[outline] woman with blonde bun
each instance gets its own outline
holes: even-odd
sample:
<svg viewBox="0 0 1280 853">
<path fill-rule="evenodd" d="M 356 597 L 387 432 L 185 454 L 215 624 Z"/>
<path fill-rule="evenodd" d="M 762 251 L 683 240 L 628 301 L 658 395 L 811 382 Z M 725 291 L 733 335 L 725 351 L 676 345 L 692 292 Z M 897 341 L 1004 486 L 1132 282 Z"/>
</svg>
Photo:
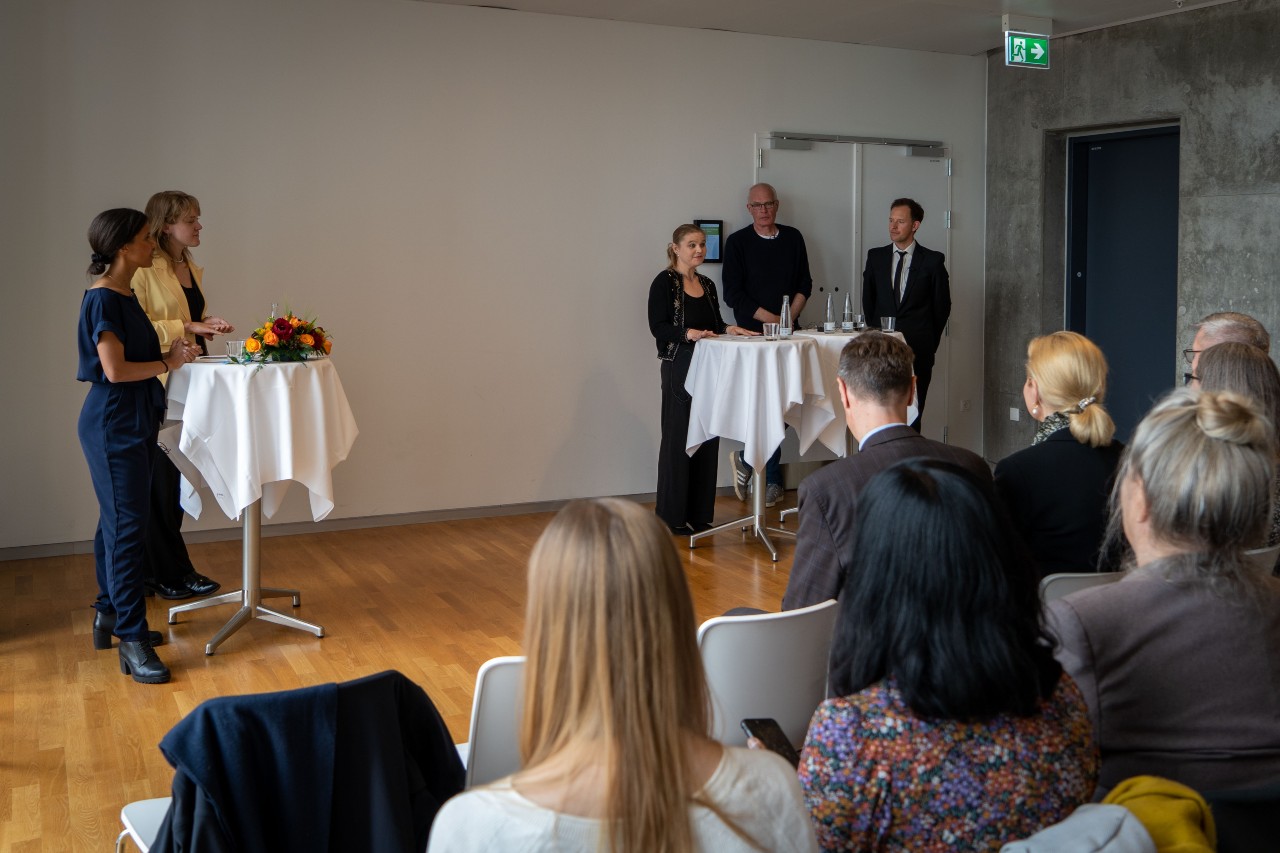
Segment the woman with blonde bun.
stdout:
<svg viewBox="0 0 1280 853">
<path fill-rule="evenodd" d="M 999 461 L 994 472 L 996 488 L 1026 545 L 1036 560 L 1041 574 L 1109 570 L 1114 559 L 1099 552 L 1107 522 L 1107 500 L 1124 445 L 1114 439 L 1115 425 L 1104 407 L 1108 363 L 1098 347 L 1079 333 L 1062 331 L 1033 339 L 1029 345 L 1023 396 L 1029 414 L 1039 423 L 1032 446 Z"/>
<path fill-rule="evenodd" d="M 1088 702 L 1102 757 L 1100 786 L 1106 789 L 1133 775 L 1157 775 L 1204 792 L 1258 787 L 1280 779 L 1280 654 L 1280 580 L 1249 564 L 1244 552 L 1264 536 L 1268 518 L 1257 509 L 1270 501 L 1275 455 L 1271 424 L 1251 401 L 1237 394 L 1179 389 L 1160 401 L 1140 423 L 1119 470 L 1112 508 L 1112 536 L 1123 534 L 1132 551 L 1132 564 L 1121 581 L 1091 588 L 1049 603 L 1050 626 L 1060 642 L 1058 656 Z"/>
<path fill-rule="evenodd" d="M 1204 391 L 1232 391 L 1253 399 L 1270 422 L 1274 431 L 1280 428 L 1280 371 L 1267 353 L 1253 345 L 1234 342 L 1228 342 L 1209 347 L 1199 356 L 1194 380 Z M 1273 481 L 1270 521 L 1266 541 L 1258 545 L 1272 546 L 1280 544 L 1280 459 L 1277 459 L 1277 473 Z"/>
<path fill-rule="evenodd" d="M 454 797 L 436 816 L 427 853 L 503 850 L 628 853 L 710 851 L 817 851 L 794 768 L 772 753 L 723 746 L 709 737 L 709 696 L 697 644 L 694 610 L 682 565 L 667 530 L 653 514 L 621 498 L 573 501 L 552 519 L 530 556 L 524 646 L 527 655 L 520 740 L 524 767 L 513 776 Z"/>
</svg>

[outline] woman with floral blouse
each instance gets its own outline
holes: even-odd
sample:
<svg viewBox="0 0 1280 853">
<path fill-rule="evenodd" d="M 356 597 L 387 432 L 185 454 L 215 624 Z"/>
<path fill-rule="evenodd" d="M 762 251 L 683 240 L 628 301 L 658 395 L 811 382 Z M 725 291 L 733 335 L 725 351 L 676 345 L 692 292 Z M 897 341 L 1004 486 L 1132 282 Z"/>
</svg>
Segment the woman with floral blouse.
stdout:
<svg viewBox="0 0 1280 853">
<path fill-rule="evenodd" d="M 819 844 L 824 850 L 913 851 L 991 850 L 1061 820 L 1092 797 L 1097 775 L 1098 755 L 1084 698 L 1056 661 L 1043 630 L 1035 570 L 1018 559 L 990 492 L 964 470 L 945 462 L 921 459 L 903 462 L 874 477 L 858 503 L 858 541 L 840 601 L 840 616 L 831 654 L 831 685 L 836 697 L 818 707 L 808 733 L 799 772 Z"/>
</svg>

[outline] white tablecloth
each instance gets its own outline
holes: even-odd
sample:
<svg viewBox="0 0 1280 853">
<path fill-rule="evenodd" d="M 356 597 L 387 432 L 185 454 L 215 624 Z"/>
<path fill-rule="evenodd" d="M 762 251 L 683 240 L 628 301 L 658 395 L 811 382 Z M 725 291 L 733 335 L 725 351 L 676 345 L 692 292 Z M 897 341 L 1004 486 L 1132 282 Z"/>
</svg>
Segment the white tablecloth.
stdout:
<svg viewBox="0 0 1280 853">
<path fill-rule="evenodd" d="M 840 332 L 830 334 L 817 331 L 801 331 L 795 333 L 796 337 L 812 340 L 817 344 L 823 373 L 823 380 L 827 395 L 833 400 L 838 417 L 824 429 L 817 440 L 843 458 L 846 454 L 847 446 L 846 442 L 847 428 L 836 382 L 838 376 L 840 356 L 845 345 L 863 332 L 844 333 Z M 913 422 L 919 414 L 914 396 L 908 408 L 907 423 Z M 894 331 L 891 335 L 905 342 L 904 335 Z"/>
<path fill-rule="evenodd" d="M 358 431 L 333 361 L 319 358 L 304 363 L 268 364 L 259 369 L 255 366 L 196 362 L 173 372 L 168 379 L 169 418 L 182 420 L 177 449 L 186 460 L 175 459 L 184 475 L 181 503 L 187 512 L 198 519 L 203 508 L 199 489 L 208 486 L 222 511 L 232 519 L 261 497 L 263 513 L 269 518 L 277 511 L 292 480 L 308 488 L 313 519 L 319 522 L 334 509 L 331 469 L 346 458 Z"/>
<path fill-rule="evenodd" d="M 745 460 L 754 468 L 761 468 L 782 441 L 787 424 L 796 429 L 802 454 L 836 419 L 836 407 L 827 392 L 818 345 L 808 337 L 781 341 L 723 336 L 703 339 L 696 344 L 685 386 L 692 399 L 686 447 L 691 454 L 707 439 L 722 437 L 743 442 Z M 843 436 L 836 445 L 827 444 L 834 452 L 843 453 Z"/>
</svg>

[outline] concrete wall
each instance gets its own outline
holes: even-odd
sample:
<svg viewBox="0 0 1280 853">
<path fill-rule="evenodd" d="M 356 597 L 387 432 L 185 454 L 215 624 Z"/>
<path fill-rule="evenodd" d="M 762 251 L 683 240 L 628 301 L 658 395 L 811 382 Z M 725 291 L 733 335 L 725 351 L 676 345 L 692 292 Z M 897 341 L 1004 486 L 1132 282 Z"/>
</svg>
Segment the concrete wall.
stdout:
<svg viewBox="0 0 1280 853">
<path fill-rule="evenodd" d="M 1063 328 L 1065 135 L 1076 130 L 1105 130 L 1173 120 L 1181 126 L 1178 270 L 1178 349 L 1190 345 L 1190 324 L 1214 310 L 1237 310 L 1257 316 L 1275 335 L 1280 329 L 1280 116 L 1280 4 L 1272 0 L 1245 0 L 1054 40 L 1048 72 L 1005 67 L 1002 53 L 988 56 L 987 273 L 984 439 L 987 458 L 999 459 L 1029 443 L 1035 424 L 1024 414 L 1019 424 L 1009 421 L 1009 408 L 1021 409 L 1025 346 L 1030 337 Z M 1181 372 L 1179 354 L 1170 352 L 1170 385 Z"/>
<path fill-rule="evenodd" d="M 946 140 L 962 168 L 953 185 L 958 228 L 951 243 L 958 298 L 982 303 L 984 60 L 966 57 L 394 0 L 5 0 L 0 6 L 0 246 L 6 265 L 0 404 L 0 549 L 86 542 L 98 513 L 74 427 L 86 388 L 75 381 L 75 322 L 86 279 L 88 222 L 105 207 L 142 205 L 156 189 L 184 189 L 201 199 L 205 229 L 196 257 L 205 267 L 209 310 L 247 330 L 275 303 L 315 313 L 335 336 L 334 356 L 361 431 L 349 459 L 335 470 L 335 521 L 653 491 L 659 438 L 659 365 L 645 317 L 648 284 L 663 265 L 672 228 L 698 215 L 745 225 L 745 191 L 754 174 L 753 134 L 779 129 Z M 304 490 L 294 487 L 274 522 L 309 520 Z M 980 353 L 980 328 L 952 322 L 952 346 Z M 981 399 L 980 375 L 954 378 L 955 398 Z M 212 509 L 188 531 L 234 525 Z M 979 412 L 973 411 L 963 433 L 980 443 Z"/>
</svg>

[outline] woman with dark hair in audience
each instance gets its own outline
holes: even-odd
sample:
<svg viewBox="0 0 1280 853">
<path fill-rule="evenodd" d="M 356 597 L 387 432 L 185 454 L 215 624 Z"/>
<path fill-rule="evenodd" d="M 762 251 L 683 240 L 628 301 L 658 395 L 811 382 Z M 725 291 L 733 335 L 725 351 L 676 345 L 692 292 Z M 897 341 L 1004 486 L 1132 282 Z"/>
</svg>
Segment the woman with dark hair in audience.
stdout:
<svg viewBox="0 0 1280 853">
<path fill-rule="evenodd" d="M 204 341 L 235 329 L 220 317 L 206 315 L 202 285 L 203 269 L 196 264 L 189 251 L 201 244 L 200 204 L 195 197 L 180 191 L 162 191 L 151 196 L 146 208 L 149 230 L 156 247 L 152 265 L 138 269 L 131 284 L 163 347 L 180 338 L 206 352 Z M 180 474 L 166 452 L 157 444 L 153 457 L 151 512 L 147 528 L 145 555 L 145 585 L 163 599 L 178 600 L 215 593 L 221 584 L 195 571 L 180 530 L 184 516 L 179 501 Z"/>
<path fill-rule="evenodd" d="M 1099 554 L 1106 530 L 1107 500 L 1124 445 L 1112 439 L 1116 428 L 1104 405 L 1108 367 L 1104 355 L 1098 347 L 1079 333 L 1063 331 L 1033 339 L 1028 347 L 1024 398 L 1029 415 L 1040 423 L 1031 446 L 999 461 L 994 472 L 996 489 L 1023 540 L 1035 558 L 1041 575 L 1115 569 L 1116 554 Z"/>
<path fill-rule="evenodd" d="M 902 462 L 872 478 L 857 506 L 857 544 L 840 602 L 840 615 L 831 653 L 831 689 L 837 697 L 820 704 L 809 729 L 798 773 L 822 849 L 939 851 L 992 849 L 1064 818 L 1093 794 L 1098 759 L 1085 704 L 1078 689 L 1055 660 L 1042 627 L 1036 575 L 1020 561 L 1002 516 L 974 476 L 948 462 L 921 459 Z"/>
<path fill-rule="evenodd" d="M 1200 354 L 1197 365 L 1197 375 L 1191 378 L 1204 391 L 1231 391 L 1253 399 L 1270 422 L 1274 438 L 1280 425 L 1280 371 L 1267 353 L 1254 346 L 1235 342 L 1227 342 L 1210 347 Z M 1277 475 L 1273 480 L 1270 520 L 1265 546 L 1280 545 L 1280 459 L 1277 459 Z M 1280 453 L 1280 442 L 1276 443 Z"/>
<path fill-rule="evenodd" d="M 171 674 L 152 649 L 163 637 L 148 630 L 142 572 L 144 538 L 149 508 L 151 456 L 165 408 L 164 388 L 157 378 L 191 361 L 199 351 L 176 339 L 163 356 L 155 334 L 129 286 L 136 269 L 151 265 L 154 246 L 144 213 L 125 208 L 103 211 L 92 221 L 88 234 L 92 255 L 88 273 L 99 277 L 84 294 L 77 335 L 79 360 L 76 379 L 91 383 L 78 421 L 78 433 L 101 511 L 93 544 L 98 589 L 93 634 L 95 649 L 110 648 L 112 633 L 120 638 L 119 653 L 121 671 L 144 683 L 167 683 Z"/>
<path fill-rule="evenodd" d="M 697 646 L 694 611 L 685 575 L 670 536 L 653 514 L 621 498 L 572 502 L 553 519 L 530 554 L 524 647 L 527 654 L 520 742 L 524 768 L 510 778 L 458 796 L 444 805 L 433 826 L 428 851 L 542 850 L 629 853 L 707 851 L 816 851 L 794 770 L 773 753 L 726 747 L 709 738 L 710 699 Z"/>
<path fill-rule="evenodd" d="M 712 527 L 717 469 L 718 438 L 703 443 L 691 457 L 686 451 L 691 398 L 684 388 L 696 341 L 722 333 L 755 335 L 759 333 L 728 325 L 722 319 L 714 282 L 696 271 L 706 256 L 706 235 L 699 227 L 689 224 L 677 227 L 667 248 L 668 266 L 652 281 L 648 299 L 648 319 L 661 363 L 661 386 L 662 394 L 661 435 L 655 512 L 675 535 L 685 535 Z"/>
<path fill-rule="evenodd" d="M 1245 550 L 1264 539 L 1268 517 L 1258 509 L 1270 503 L 1275 457 L 1271 425 L 1248 399 L 1232 393 L 1179 389 L 1160 401 L 1140 423 L 1120 468 L 1112 515 L 1112 536 L 1122 531 L 1132 549 L 1132 566 L 1121 581 L 1077 592 L 1049 604 L 1050 624 L 1060 641 L 1059 657 L 1087 699 L 1102 752 L 1101 785 L 1108 789 L 1127 777 L 1143 774 L 1167 777 L 1203 792 L 1255 787 L 1280 780 L 1280 580 L 1249 564 Z"/>
</svg>

